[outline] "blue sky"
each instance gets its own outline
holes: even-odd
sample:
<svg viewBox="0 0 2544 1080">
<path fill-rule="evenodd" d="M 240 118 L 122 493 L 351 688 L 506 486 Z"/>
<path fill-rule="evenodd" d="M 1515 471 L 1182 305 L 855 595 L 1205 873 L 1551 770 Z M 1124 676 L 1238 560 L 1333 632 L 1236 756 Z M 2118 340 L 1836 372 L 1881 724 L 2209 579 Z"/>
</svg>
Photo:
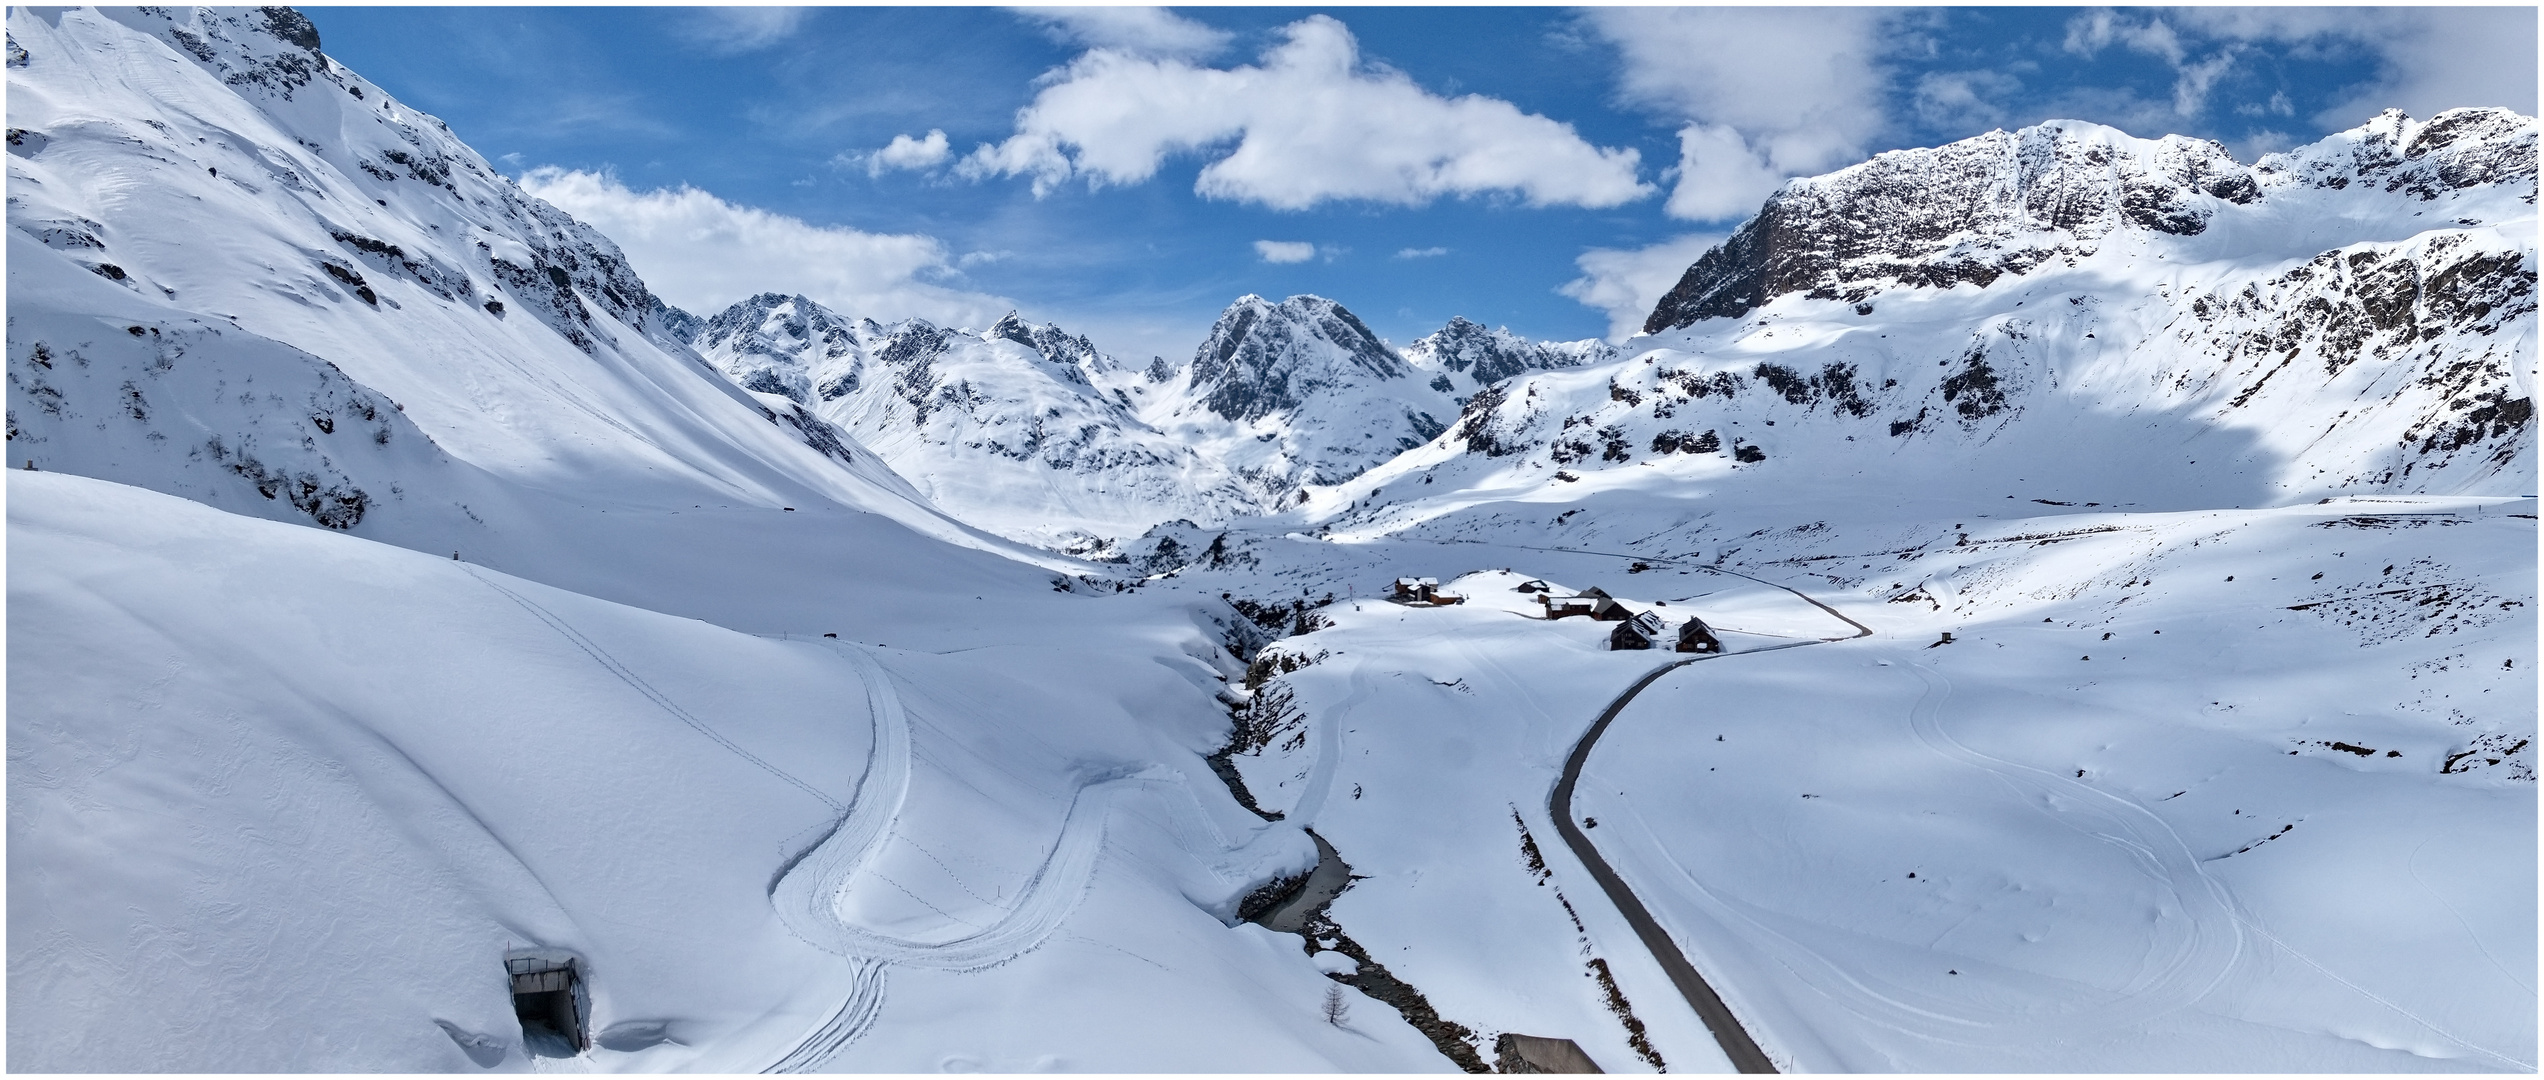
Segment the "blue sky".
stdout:
<svg viewBox="0 0 2544 1080">
<path fill-rule="evenodd" d="M 2243 158 L 2320 138 L 2393 106 L 2421 117 L 2460 104 L 2536 110 L 2536 9 L 1510 8 L 320 8 L 309 9 L 330 54 L 451 127 L 510 174 L 614 236 L 658 292 L 704 316 L 756 290 L 803 292 L 848 314 L 982 325 L 1011 306 L 1082 332 L 1126 359 L 1188 354 L 1229 299 L 1311 292 L 1340 300 L 1400 345 L 1459 315 L 1540 338 L 1591 338 L 1630 329 L 1661 290 L 1786 177 L 1831 171 L 1883 150 L 1927 145 L 2059 117 L 2107 123 L 2144 138 L 2176 133 L 2219 139 Z"/>
</svg>

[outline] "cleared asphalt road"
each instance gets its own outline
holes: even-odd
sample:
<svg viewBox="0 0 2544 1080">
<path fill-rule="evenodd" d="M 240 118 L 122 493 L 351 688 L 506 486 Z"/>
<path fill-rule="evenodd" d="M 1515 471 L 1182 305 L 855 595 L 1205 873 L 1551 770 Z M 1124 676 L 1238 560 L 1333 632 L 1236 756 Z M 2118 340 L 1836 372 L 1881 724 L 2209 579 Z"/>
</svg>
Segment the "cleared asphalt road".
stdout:
<svg viewBox="0 0 2544 1080">
<path fill-rule="evenodd" d="M 1582 828 L 1573 820 L 1572 805 L 1577 779 L 1593 748 L 1612 722 L 1637 695 L 1665 674 L 1701 661 L 1870 636 L 1874 631 L 1815 599 L 1783 585 L 1711 567 L 1701 569 L 1747 579 L 1787 591 L 1858 630 L 1855 634 L 1768 647 L 1744 653 L 1699 655 L 1669 663 L 1647 673 L 1611 702 L 1572 749 L 1550 798 L 1549 812 L 1559 834 L 1622 914 L 1714 1036 L 1730 1061 L 1743 1073 L 1776 1073 L 1772 1062 L 1645 907 L 1591 843 Z"/>
</svg>

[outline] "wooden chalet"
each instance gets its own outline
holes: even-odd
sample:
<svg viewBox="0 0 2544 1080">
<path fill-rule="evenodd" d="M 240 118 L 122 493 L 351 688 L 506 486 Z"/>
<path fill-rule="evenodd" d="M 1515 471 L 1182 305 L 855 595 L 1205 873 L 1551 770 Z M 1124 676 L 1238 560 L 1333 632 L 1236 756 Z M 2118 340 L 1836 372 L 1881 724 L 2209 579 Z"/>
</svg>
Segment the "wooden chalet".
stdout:
<svg viewBox="0 0 2544 1080">
<path fill-rule="evenodd" d="M 1399 603 L 1441 606 L 1463 603 L 1464 597 L 1458 594 L 1442 591 L 1436 578 L 1396 578 L 1391 599 Z"/>
<path fill-rule="evenodd" d="M 1668 633 L 1667 623 L 1655 613 L 1646 612 L 1621 620 L 1611 634 L 1609 644 L 1611 651 L 1635 651 L 1656 649 Z"/>
<path fill-rule="evenodd" d="M 1692 616 L 1679 628 L 1675 651 L 1683 653 L 1697 653 L 1712 654 L 1722 652 L 1722 644 L 1712 630 L 1697 617 Z"/>
<path fill-rule="evenodd" d="M 1522 593 L 1549 594 L 1551 590 L 1547 583 L 1541 580 L 1532 579 L 1524 582 L 1517 586 L 1515 591 Z"/>
<path fill-rule="evenodd" d="M 1548 593 L 1541 593 L 1536 596 L 1546 612 L 1545 617 L 1550 620 L 1576 616 L 1589 616 L 1600 599 L 1587 597 L 1555 597 Z"/>
</svg>

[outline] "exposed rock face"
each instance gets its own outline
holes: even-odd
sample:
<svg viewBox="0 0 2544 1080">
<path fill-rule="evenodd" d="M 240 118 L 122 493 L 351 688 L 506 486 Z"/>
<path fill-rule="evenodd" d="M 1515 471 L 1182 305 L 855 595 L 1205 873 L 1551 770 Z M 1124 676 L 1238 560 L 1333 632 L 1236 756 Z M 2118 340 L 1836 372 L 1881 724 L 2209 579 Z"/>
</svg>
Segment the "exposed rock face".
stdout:
<svg viewBox="0 0 2544 1080">
<path fill-rule="evenodd" d="M 1965 281 L 1984 285 L 2004 273 L 2022 273 L 2048 259 L 2091 252 L 2094 242 L 2117 229 L 2138 228 L 2185 236 L 2200 233 L 2219 204 L 2251 202 L 2260 187 L 2220 144 L 2176 136 L 2144 141 L 2104 126 L 2059 120 L 2012 133 L 1996 131 L 1937 148 L 1894 151 L 1828 176 L 1792 181 L 1722 245 L 1701 258 L 1646 319 L 1646 333 L 1681 327 L 1708 317 L 1737 317 L 1775 297 L 1797 292 L 1854 303 L 1892 285 L 1947 287 Z"/>
<path fill-rule="evenodd" d="M 704 357 L 750 391 L 783 395 L 802 405 L 814 401 L 816 377 L 828 379 L 821 392 L 833 400 L 856 386 L 855 358 L 861 352 L 852 324 L 805 297 L 766 292 L 740 302 L 704 321 L 689 341 Z"/>
<path fill-rule="evenodd" d="M 1412 368 L 1340 303 L 1312 295 L 1295 296 L 1276 304 L 1249 293 L 1226 308 L 1194 356 L 1191 387 L 1211 410 L 1232 421 L 1245 422 L 1296 409 L 1311 395 L 1358 381 L 1402 379 L 1412 375 Z"/>
<path fill-rule="evenodd" d="M 1659 303 L 1643 327 L 1650 334 L 1708 319 L 1741 316 L 1777 297 L 1794 294 L 1861 305 L 1887 288 L 1987 285 L 2005 274 L 2026 274 L 2047 263 L 2090 255 L 2113 233 L 2132 230 L 2174 236 L 2199 236 L 2222 209 L 2253 205 L 2287 189 L 2371 185 L 2426 200 L 2448 191 L 2521 182 L 2532 188 L 2535 176 L 2534 121 L 2503 110 L 2452 110 L 2425 124 L 2393 112 L 2322 142 L 2245 167 L 2218 144 L 2176 136 L 2144 141 L 2100 125 L 2060 120 L 2012 132 L 1993 132 L 1937 148 L 1894 151 L 1828 176 L 1792 181 L 1726 242 L 1703 256 Z"/>
<path fill-rule="evenodd" d="M 2447 110 L 2423 124 L 2396 110 L 2388 110 L 2364 125 L 2291 152 L 2264 156 L 2253 169 L 2266 189 L 2301 186 L 2342 190 L 2355 184 L 2430 202 L 2449 192 L 2487 186 L 2525 185 L 2531 206 L 2538 172 L 2535 121 L 2508 110 L 2482 108 Z"/>
</svg>

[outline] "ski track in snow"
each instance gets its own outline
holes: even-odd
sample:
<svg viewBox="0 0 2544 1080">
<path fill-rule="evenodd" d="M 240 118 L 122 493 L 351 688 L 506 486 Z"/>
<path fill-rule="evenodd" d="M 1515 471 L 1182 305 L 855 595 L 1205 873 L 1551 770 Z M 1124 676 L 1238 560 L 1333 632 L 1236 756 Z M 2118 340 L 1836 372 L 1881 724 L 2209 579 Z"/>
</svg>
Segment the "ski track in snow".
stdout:
<svg viewBox="0 0 2544 1080">
<path fill-rule="evenodd" d="M 1312 827 L 1330 793 L 1333 777 L 1338 770 L 1343 717 L 1368 699 L 1375 691 L 1365 662 L 1356 660 L 1351 677 L 1352 691 L 1340 704 L 1317 714 L 1317 755 L 1307 784 L 1285 818 L 1296 822 L 1302 827 Z"/>
<path fill-rule="evenodd" d="M 604 669 L 675 718 L 733 754 L 797 788 L 839 813 L 847 811 L 842 804 L 804 781 L 782 770 L 744 749 L 680 707 L 554 613 L 514 591 L 497 584 L 472 566 L 461 563 L 464 570 L 491 589 L 508 598 L 577 647 Z"/>
<path fill-rule="evenodd" d="M 1004 963 L 1041 945 L 1082 902 L 1090 886 L 1114 802 L 1123 792 L 1156 779 L 1145 775 L 1107 777 L 1078 787 L 1055 844 L 1021 890 L 1017 902 L 992 925 L 946 942 L 914 941 L 878 933 L 842 918 L 838 897 L 890 841 L 908 793 L 911 761 L 910 722 L 884 668 L 861 649 L 827 641 L 858 670 L 867 687 L 875 746 L 853 802 L 830 832 L 783 874 L 771 890 L 771 901 L 782 922 L 801 940 L 851 961 L 850 992 L 827 1020 L 763 1072 L 814 1071 L 873 1026 L 884 1002 L 886 967 L 892 964 L 965 972 Z"/>
<path fill-rule="evenodd" d="M 2123 851 L 2141 872 L 2165 885 L 2188 924 L 2184 935 L 2151 951 L 2165 953 L 2160 960 L 2142 956 L 2139 969 L 2118 992 L 2122 1000 L 2093 1010 L 2093 1027 L 2136 1023 L 2190 1005 L 2210 994 L 2226 977 L 2245 953 L 2242 928 L 2250 924 L 2224 884 L 2211 877 L 2171 825 L 2134 800 L 2045 770 L 1984 754 L 1951 737 L 1939 718 L 1952 689 L 1949 679 L 1905 652 L 1893 652 L 1893 662 L 1917 675 L 1925 687 L 1909 711 L 1910 728 L 1920 743 L 1937 754 L 1986 773 L 2025 804 L 2039 809 L 2064 827 Z"/>
</svg>

